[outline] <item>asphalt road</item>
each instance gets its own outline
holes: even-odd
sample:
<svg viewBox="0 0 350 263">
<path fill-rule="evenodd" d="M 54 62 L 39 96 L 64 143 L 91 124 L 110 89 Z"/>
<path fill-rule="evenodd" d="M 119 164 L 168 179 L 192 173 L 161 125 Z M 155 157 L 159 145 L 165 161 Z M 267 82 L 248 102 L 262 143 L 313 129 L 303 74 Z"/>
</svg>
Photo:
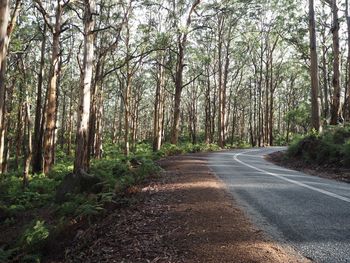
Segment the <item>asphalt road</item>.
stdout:
<svg viewBox="0 0 350 263">
<path fill-rule="evenodd" d="M 263 156 L 284 148 L 265 148 L 214 153 L 209 156 L 209 166 L 225 184 L 228 190 L 244 209 L 255 224 L 261 228 L 278 241 L 292 246 L 304 256 L 318 262 L 350 262 L 350 184 L 330 180 L 279 167 L 263 159 Z"/>
</svg>

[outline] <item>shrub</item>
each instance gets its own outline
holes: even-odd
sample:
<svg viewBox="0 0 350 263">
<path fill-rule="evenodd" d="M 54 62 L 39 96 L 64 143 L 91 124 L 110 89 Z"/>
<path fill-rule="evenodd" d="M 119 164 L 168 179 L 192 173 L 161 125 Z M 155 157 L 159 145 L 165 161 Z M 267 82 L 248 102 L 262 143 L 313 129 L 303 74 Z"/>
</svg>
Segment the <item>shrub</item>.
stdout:
<svg viewBox="0 0 350 263">
<path fill-rule="evenodd" d="M 34 222 L 25 230 L 21 240 L 22 245 L 27 249 L 31 251 L 37 250 L 43 247 L 43 246 L 49 235 L 49 231 L 47 227 L 45 226 L 45 222 L 43 221 L 37 220 L 34 224 Z"/>
<path fill-rule="evenodd" d="M 19 248 L 5 250 L 2 248 L 0 248 L 0 262 L 10 262 L 11 257 L 15 254 L 18 249 Z"/>
<path fill-rule="evenodd" d="M 350 129 L 347 127 L 331 127 L 327 128 L 323 134 L 318 134 L 317 132 L 313 131 L 304 137 L 298 138 L 292 142 L 288 149 L 288 156 L 291 157 L 299 158 L 309 163 L 313 163 L 320 164 L 342 166 L 347 166 L 350 161 L 350 148 L 349 143 L 350 139 Z"/>
<path fill-rule="evenodd" d="M 178 146 L 173 144 L 165 144 L 161 147 L 161 151 L 163 151 L 165 156 L 170 156 L 174 155 L 183 154 L 185 151 Z"/>
</svg>

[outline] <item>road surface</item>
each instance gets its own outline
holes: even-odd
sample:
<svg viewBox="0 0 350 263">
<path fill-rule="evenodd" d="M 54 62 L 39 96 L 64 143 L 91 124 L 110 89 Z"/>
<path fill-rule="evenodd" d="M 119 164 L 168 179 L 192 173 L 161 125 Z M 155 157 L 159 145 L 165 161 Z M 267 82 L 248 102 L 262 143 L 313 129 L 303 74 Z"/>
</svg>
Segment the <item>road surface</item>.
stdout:
<svg viewBox="0 0 350 263">
<path fill-rule="evenodd" d="M 273 147 L 247 150 L 240 150 L 212 153 L 209 158 L 209 166 L 225 184 L 228 190 L 245 210 L 254 223 L 278 241 L 291 245 L 304 256 L 318 262 L 350 262 L 350 184 L 335 181 L 321 178 L 277 166 L 265 160 L 262 156 L 284 148 Z"/>
</svg>

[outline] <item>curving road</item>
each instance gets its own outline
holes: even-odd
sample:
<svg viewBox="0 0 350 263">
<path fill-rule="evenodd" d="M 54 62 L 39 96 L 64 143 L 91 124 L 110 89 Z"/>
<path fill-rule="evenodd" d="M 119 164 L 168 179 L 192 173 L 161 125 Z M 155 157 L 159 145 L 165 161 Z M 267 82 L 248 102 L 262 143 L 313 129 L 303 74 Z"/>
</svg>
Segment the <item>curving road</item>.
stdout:
<svg viewBox="0 0 350 263">
<path fill-rule="evenodd" d="M 215 173 L 225 184 L 228 190 L 245 210 L 252 220 L 256 224 L 277 240 L 292 246 L 304 256 L 318 262 L 350 262 L 350 184 L 338 182 L 309 175 L 277 166 L 265 160 L 262 156 L 284 148 L 273 147 L 265 148 L 212 153 L 209 158 L 209 165 Z"/>
</svg>

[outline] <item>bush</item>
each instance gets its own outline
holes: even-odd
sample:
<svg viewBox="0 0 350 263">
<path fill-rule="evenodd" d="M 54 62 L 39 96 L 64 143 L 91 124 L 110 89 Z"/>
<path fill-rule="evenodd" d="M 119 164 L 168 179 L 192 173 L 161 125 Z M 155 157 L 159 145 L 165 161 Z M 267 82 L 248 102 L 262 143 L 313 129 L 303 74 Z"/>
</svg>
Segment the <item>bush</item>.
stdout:
<svg viewBox="0 0 350 263">
<path fill-rule="evenodd" d="M 309 163 L 321 164 L 337 166 L 349 166 L 350 158 L 350 138 L 350 129 L 347 127 L 330 127 L 332 128 L 327 128 L 323 134 L 319 134 L 315 132 L 310 133 L 304 137 L 298 138 L 292 142 L 288 149 L 288 157 L 299 158 Z"/>
<path fill-rule="evenodd" d="M 164 156 L 169 156 L 181 154 L 185 153 L 185 151 L 178 146 L 173 144 L 167 144 L 169 143 L 162 145 L 160 152 L 161 150 L 164 154 Z"/>
<path fill-rule="evenodd" d="M 34 221 L 25 231 L 21 239 L 21 243 L 24 247 L 30 251 L 34 251 L 39 249 L 43 247 L 45 243 L 45 242 L 49 236 L 49 231 L 47 227 L 45 226 L 45 222 L 43 221 L 37 220 L 34 224 Z"/>
</svg>

